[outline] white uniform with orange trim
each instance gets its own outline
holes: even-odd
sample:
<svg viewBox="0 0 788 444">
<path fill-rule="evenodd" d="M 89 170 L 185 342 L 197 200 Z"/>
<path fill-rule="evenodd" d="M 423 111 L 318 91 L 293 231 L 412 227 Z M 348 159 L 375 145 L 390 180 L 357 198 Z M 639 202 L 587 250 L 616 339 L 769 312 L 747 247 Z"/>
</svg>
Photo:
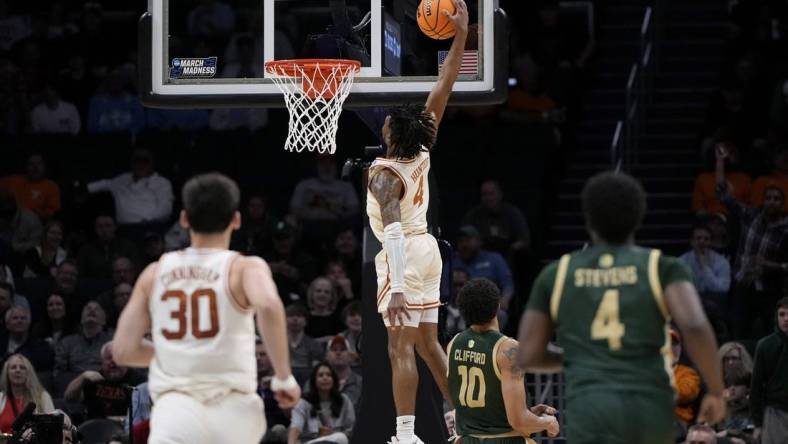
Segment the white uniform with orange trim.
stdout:
<svg viewBox="0 0 788 444">
<path fill-rule="evenodd" d="M 149 307 L 155 355 L 149 370 L 149 388 L 154 404 L 151 419 L 151 434 L 148 442 L 154 444 L 192 444 L 226 442 L 250 444 L 259 442 L 265 430 L 265 421 L 261 399 L 256 393 L 257 387 L 254 319 L 252 310 L 240 306 L 231 293 L 229 286 L 229 270 L 238 253 L 220 249 L 190 249 L 164 254 L 159 261 L 149 301 Z"/>
<path fill-rule="evenodd" d="M 427 212 L 429 205 L 429 186 L 427 177 L 430 167 L 430 154 L 426 151 L 409 160 L 401 160 L 378 158 L 370 166 L 368 175 L 370 180 L 383 169 L 388 169 L 397 175 L 403 183 L 404 193 L 400 200 L 401 225 L 405 238 L 405 297 L 411 320 L 405 320 L 405 325 L 414 327 L 423 322 L 437 323 L 440 300 L 439 288 L 442 269 L 442 262 L 437 243 L 434 237 L 427 232 Z M 379 313 L 385 313 L 390 299 L 390 283 L 386 252 L 383 248 L 376 256 L 375 261 L 378 284 L 377 302 Z M 380 205 L 369 190 L 367 196 L 367 212 L 372 230 L 379 241 L 383 242 L 384 232 Z M 389 326 L 388 319 L 384 318 L 384 323 Z"/>
</svg>

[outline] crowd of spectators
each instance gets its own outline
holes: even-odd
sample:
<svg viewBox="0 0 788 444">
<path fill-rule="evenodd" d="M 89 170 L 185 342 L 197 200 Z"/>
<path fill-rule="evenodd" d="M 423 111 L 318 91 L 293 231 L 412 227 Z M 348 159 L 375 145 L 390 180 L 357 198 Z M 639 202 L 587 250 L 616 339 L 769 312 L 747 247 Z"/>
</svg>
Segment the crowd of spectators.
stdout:
<svg viewBox="0 0 788 444">
<path fill-rule="evenodd" d="M 691 270 L 705 310 L 722 345 L 719 351 L 728 401 L 728 418 L 714 428 L 692 425 L 692 413 L 704 388 L 696 373 L 681 363 L 674 366 L 681 406 L 677 408 L 677 443 L 686 433 L 686 442 L 693 444 L 729 443 L 782 443 L 788 435 L 788 382 L 783 364 L 788 348 L 788 243 L 788 141 L 786 130 L 788 99 L 788 11 L 783 3 L 739 0 L 729 3 L 728 32 L 719 87 L 712 95 L 700 139 L 699 153 L 705 167 L 695 180 L 692 202 L 696 223 L 691 232 L 691 250 L 681 257 Z"/>
<path fill-rule="evenodd" d="M 175 111 L 143 108 L 136 94 L 136 20 L 144 7 L 102 1 L 80 2 L 24 3 L 0 0 L 0 137 L 9 140 L 47 141 L 122 136 L 132 141 L 130 159 L 125 151 L 95 156 L 103 174 L 75 174 L 67 180 L 47 170 L 51 150 L 26 151 L 22 168 L 3 162 L 0 180 L 0 361 L 0 431 L 7 432 L 28 401 L 35 401 L 39 412 L 62 411 L 75 426 L 97 418 L 111 418 L 144 444 L 151 405 L 144 371 L 119 367 L 113 362 L 109 341 L 139 273 L 166 252 L 189 247 L 188 233 L 178 224 L 180 183 L 194 171 L 155 162 L 167 147 L 163 140 L 172 130 L 194 134 L 199 132 L 264 131 L 281 111 L 232 109 Z M 279 411 L 268 386 L 272 374 L 263 343 L 257 343 L 259 391 L 265 402 L 269 428 L 266 442 L 306 442 L 318 437 L 338 443 L 346 442 L 360 405 L 362 234 L 363 193 L 357 187 L 339 179 L 337 157 L 320 156 L 286 189 L 243 188 L 243 227 L 233 234 L 231 249 L 268 261 L 286 309 L 292 368 L 305 389 L 303 399 L 292 412 Z M 567 122 L 577 115 L 580 83 L 594 50 L 593 36 L 579 30 L 554 0 L 531 5 L 508 2 L 511 17 L 531 23 L 513 38 L 514 76 L 518 81 L 506 106 L 450 109 L 445 122 L 462 124 L 469 118 L 490 124 L 517 124 L 548 137 L 547 151 L 566 142 Z M 523 203 L 505 195 L 507 185 L 493 178 L 481 182 L 478 204 L 454 210 L 467 212 L 445 237 L 454 242 L 454 291 L 470 278 L 487 276 L 500 286 L 505 298 L 500 317 L 503 327 L 517 313 L 527 292 L 516 279 L 538 256 Z M 226 1 L 204 0 L 196 4 L 172 1 L 173 11 L 183 9 L 183 26 L 174 28 L 172 47 L 188 45 L 197 53 L 214 48 L 228 60 L 220 77 L 259 76 L 261 41 L 252 37 L 262 22 L 258 16 L 238 13 Z M 277 57 L 293 56 L 294 23 L 285 19 L 277 32 Z M 455 306 L 449 305 L 449 335 L 464 327 Z M 118 164 L 126 165 L 123 172 L 113 176 Z"/>
</svg>

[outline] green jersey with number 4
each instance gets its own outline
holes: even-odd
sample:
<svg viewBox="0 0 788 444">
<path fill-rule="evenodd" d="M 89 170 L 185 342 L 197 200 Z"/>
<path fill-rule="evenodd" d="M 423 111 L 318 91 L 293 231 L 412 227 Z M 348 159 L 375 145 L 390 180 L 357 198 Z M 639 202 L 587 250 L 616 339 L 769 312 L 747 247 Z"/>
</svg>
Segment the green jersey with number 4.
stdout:
<svg viewBox="0 0 788 444">
<path fill-rule="evenodd" d="M 678 259 L 661 255 L 660 251 L 631 246 L 595 246 L 586 250 L 566 255 L 543 270 L 536 281 L 527 308 L 543 312 L 551 318 L 556 328 L 558 342 L 564 351 L 564 370 L 567 380 L 567 394 L 569 400 L 589 391 L 619 391 L 673 393 L 669 324 L 670 317 L 664 301 L 663 290 L 669 284 L 680 281 L 692 281 L 690 273 Z"/>
<path fill-rule="evenodd" d="M 448 347 L 448 384 L 456 410 L 455 417 L 458 436 L 481 435 L 497 435 L 513 431 L 507 419 L 505 406 L 501 389 L 500 372 L 496 363 L 496 355 L 501 344 L 508 338 L 497 330 L 477 332 L 469 328 L 454 337 Z"/>
</svg>

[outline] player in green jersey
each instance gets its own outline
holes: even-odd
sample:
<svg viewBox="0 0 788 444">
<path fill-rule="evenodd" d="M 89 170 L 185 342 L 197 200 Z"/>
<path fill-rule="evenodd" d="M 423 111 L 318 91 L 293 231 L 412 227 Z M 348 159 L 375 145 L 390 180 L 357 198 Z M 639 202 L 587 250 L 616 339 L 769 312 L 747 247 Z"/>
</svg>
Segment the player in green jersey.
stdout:
<svg viewBox="0 0 788 444">
<path fill-rule="evenodd" d="M 517 342 L 500 333 L 496 317 L 500 303 L 500 294 L 497 285 L 484 278 L 470 280 L 459 292 L 457 304 L 462 316 L 469 328 L 454 337 L 447 347 L 448 363 L 448 384 L 455 409 L 455 428 L 458 438 L 454 443 L 469 444 L 516 444 L 531 443 L 530 434 L 546 430 L 550 436 L 557 436 L 559 429 L 554 408 L 541 404 L 529 410 L 526 405 L 526 397 L 523 372 L 516 363 Z"/>
<path fill-rule="evenodd" d="M 586 224 L 594 245 L 590 248 L 565 255 L 557 262 L 546 267 L 537 278 L 520 327 L 519 364 L 529 371 L 556 371 L 563 368 L 567 382 L 566 428 L 568 440 L 573 444 L 668 444 L 673 442 L 673 414 L 674 396 L 671 363 L 670 321 L 675 321 L 684 336 L 687 351 L 703 376 L 708 392 L 699 411 L 698 422 L 716 423 L 724 417 L 723 385 L 715 337 L 703 311 L 689 271 L 676 259 L 664 256 L 658 251 L 634 246 L 634 234 L 643 219 L 646 207 L 645 193 L 639 183 L 629 175 L 606 172 L 591 178 L 583 190 L 582 201 Z M 563 355 L 548 351 L 547 346 L 555 330 Z"/>
</svg>

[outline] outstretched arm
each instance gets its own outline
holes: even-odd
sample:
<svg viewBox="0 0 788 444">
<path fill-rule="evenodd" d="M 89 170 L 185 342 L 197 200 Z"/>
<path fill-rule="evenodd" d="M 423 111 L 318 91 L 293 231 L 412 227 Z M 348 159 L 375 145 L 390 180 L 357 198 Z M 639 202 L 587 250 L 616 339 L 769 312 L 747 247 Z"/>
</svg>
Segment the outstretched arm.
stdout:
<svg viewBox="0 0 788 444">
<path fill-rule="evenodd" d="M 410 316 L 406 309 L 404 294 L 404 276 L 405 262 L 404 245 L 405 241 L 401 223 L 401 216 L 399 202 L 404 190 L 404 183 L 391 171 L 384 168 L 372 177 L 369 187 L 370 191 L 380 206 L 382 223 L 384 227 L 384 239 L 383 246 L 386 252 L 390 275 L 391 285 L 391 297 L 386 314 L 392 327 L 398 323 L 403 326 L 403 316 L 409 319 Z"/>
<path fill-rule="evenodd" d="M 437 131 L 454 84 L 458 76 L 466 41 L 468 30 L 468 15 L 467 6 L 464 0 L 453 0 L 456 10 L 454 14 L 450 15 L 446 9 L 442 10 L 438 13 L 445 14 L 454 25 L 455 29 L 455 35 L 450 49 L 436 83 L 427 99 L 425 106 L 426 112 L 434 114 L 434 124 Z"/>
<path fill-rule="evenodd" d="M 518 348 L 518 342 L 508 338 L 498 351 L 496 358 L 497 364 L 501 374 L 501 389 L 503 394 L 507 419 L 512 428 L 525 436 L 542 431 L 547 430 L 550 436 L 556 436 L 559 431 L 559 426 L 555 417 L 551 415 L 538 416 L 531 412 L 527 407 L 524 380 L 524 373 L 515 361 Z"/>
<path fill-rule="evenodd" d="M 148 367 L 154 355 L 153 344 L 143 337 L 151 329 L 151 321 L 148 309 L 148 302 L 155 274 L 157 263 L 153 262 L 143 271 L 136 283 L 129 301 L 120 316 L 112 344 L 113 359 L 118 365 L 132 367 Z"/>
</svg>

